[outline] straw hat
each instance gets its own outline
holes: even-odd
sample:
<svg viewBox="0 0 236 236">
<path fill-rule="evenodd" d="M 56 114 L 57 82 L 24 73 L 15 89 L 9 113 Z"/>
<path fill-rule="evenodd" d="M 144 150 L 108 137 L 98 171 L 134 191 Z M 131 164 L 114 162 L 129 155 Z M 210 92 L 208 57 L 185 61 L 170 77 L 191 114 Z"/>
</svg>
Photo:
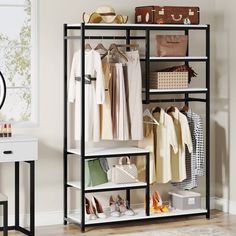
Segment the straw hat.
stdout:
<svg viewBox="0 0 236 236">
<path fill-rule="evenodd" d="M 96 11 L 91 14 L 83 13 L 83 21 L 86 23 L 102 23 L 100 22 L 107 23 L 112 23 L 123 24 L 127 23 L 128 19 L 128 16 L 116 15 L 115 10 L 110 6 L 102 6 L 98 8 L 97 7 Z"/>
</svg>

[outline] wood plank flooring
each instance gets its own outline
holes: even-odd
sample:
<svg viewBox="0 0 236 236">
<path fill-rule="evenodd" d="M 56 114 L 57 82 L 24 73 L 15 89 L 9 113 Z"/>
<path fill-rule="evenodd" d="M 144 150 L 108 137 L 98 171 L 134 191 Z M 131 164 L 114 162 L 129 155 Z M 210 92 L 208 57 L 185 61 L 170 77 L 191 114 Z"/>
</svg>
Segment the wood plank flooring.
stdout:
<svg viewBox="0 0 236 236">
<path fill-rule="evenodd" d="M 156 230 L 157 228 L 162 229 L 181 227 L 188 226 L 207 225 L 209 224 L 218 226 L 230 230 L 236 234 L 236 215 L 231 215 L 227 214 L 217 211 L 213 211 L 211 220 L 206 220 L 205 216 L 193 217 L 189 217 L 177 219 L 171 219 L 159 221 L 157 220 L 151 221 L 144 223 L 145 222 L 139 223 L 129 223 L 121 224 L 113 226 L 111 225 L 95 227 L 90 227 L 86 229 L 86 233 L 82 234 L 79 227 L 72 224 L 67 226 L 59 225 L 44 227 L 36 227 L 36 236 L 73 236 L 77 235 L 96 236 L 104 236 L 118 234 L 122 234 L 126 235 L 127 233 L 144 232 Z M 9 236 L 17 236 L 22 235 L 21 233 L 9 231 Z"/>
</svg>

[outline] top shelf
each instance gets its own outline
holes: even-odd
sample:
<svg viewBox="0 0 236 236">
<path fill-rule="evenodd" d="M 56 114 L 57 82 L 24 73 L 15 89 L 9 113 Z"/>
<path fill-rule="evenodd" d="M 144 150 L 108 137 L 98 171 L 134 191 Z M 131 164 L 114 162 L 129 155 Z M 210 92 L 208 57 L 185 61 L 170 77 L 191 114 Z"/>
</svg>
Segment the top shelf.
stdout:
<svg viewBox="0 0 236 236">
<path fill-rule="evenodd" d="M 117 29 L 121 30 L 123 29 L 146 30 L 184 30 L 188 29 L 195 30 L 206 30 L 210 26 L 206 24 L 197 25 L 171 24 L 84 24 L 84 28 L 87 29 L 93 30 L 98 29 L 108 29 L 106 30 L 113 29 Z M 67 29 L 80 29 L 82 24 L 83 23 L 78 23 L 80 24 L 67 24 Z"/>
</svg>

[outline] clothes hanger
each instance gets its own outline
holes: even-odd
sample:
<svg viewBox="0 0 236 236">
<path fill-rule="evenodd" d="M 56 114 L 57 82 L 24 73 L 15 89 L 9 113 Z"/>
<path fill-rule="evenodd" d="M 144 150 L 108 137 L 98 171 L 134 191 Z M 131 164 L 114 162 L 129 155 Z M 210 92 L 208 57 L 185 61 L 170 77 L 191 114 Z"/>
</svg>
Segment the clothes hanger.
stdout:
<svg viewBox="0 0 236 236">
<path fill-rule="evenodd" d="M 103 53 L 107 53 L 108 51 L 108 49 L 104 46 L 102 42 L 100 43 L 96 46 L 94 50 L 101 50 L 105 52 Z M 103 42 L 103 38 L 102 36 L 102 40 Z"/>
<path fill-rule="evenodd" d="M 168 107 L 166 112 L 169 113 L 175 112 L 175 106 L 174 105 L 170 106 L 169 109 Z"/>
<path fill-rule="evenodd" d="M 119 57 L 120 55 L 127 63 L 128 61 L 128 59 L 124 53 L 118 49 L 117 45 L 113 43 L 114 44 L 111 44 L 108 50 L 102 57 L 102 59 L 108 55 L 110 53 L 108 52 L 112 52 L 115 51 L 118 55 L 119 53 Z"/>
<path fill-rule="evenodd" d="M 188 112 L 189 110 L 189 105 L 190 104 L 186 103 L 185 104 L 181 109 L 180 111 L 183 112 Z"/>
<path fill-rule="evenodd" d="M 85 46 L 85 51 L 89 51 L 93 49 L 92 48 L 90 44 L 88 43 L 86 43 Z"/>
<path fill-rule="evenodd" d="M 89 51 L 93 49 L 92 48 L 89 42 L 85 44 L 85 49 L 84 47 L 85 51 Z M 89 39 L 90 41 L 90 36 Z"/>
<path fill-rule="evenodd" d="M 154 124 L 159 125 L 159 124 L 156 120 L 151 113 L 149 109 L 145 109 L 145 111 L 143 113 L 143 117 L 145 117 L 145 116 L 150 118 L 153 122 L 144 121 L 144 123 L 150 124 Z"/>
<path fill-rule="evenodd" d="M 95 48 L 94 50 L 102 50 L 106 52 L 104 53 L 108 52 L 108 48 L 107 50 L 102 43 L 99 43 Z"/>
<path fill-rule="evenodd" d="M 128 62 L 128 59 L 125 54 L 121 51 L 119 49 L 116 44 L 111 44 L 109 48 L 109 51 L 112 51 L 110 52 L 114 51 L 118 53 L 119 55 L 120 56 L 126 61 Z"/>
</svg>

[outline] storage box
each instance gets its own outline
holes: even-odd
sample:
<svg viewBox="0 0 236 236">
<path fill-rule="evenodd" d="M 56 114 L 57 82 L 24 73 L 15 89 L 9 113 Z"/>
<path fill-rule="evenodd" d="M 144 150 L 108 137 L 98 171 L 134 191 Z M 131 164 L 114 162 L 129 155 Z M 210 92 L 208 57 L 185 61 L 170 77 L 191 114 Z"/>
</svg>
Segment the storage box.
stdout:
<svg viewBox="0 0 236 236">
<path fill-rule="evenodd" d="M 189 73 L 187 72 L 152 72 L 150 76 L 150 88 L 153 89 L 183 89 L 188 88 L 188 79 Z"/>
<path fill-rule="evenodd" d="M 149 24 L 199 24 L 200 12 L 199 7 L 194 7 L 172 6 L 142 6 L 140 7 L 136 7 L 135 10 L 135 21 L 136 23 Z"/>
<path fill-rule="evenodd" d="M 199 193 L 188 191 L 178 191 L 176 192 L 169 192 L 170 198 L 170 203 L 173 208 L 181 210 L 200 209 L 201 207 L 201 194 Z"/>
</svg>

